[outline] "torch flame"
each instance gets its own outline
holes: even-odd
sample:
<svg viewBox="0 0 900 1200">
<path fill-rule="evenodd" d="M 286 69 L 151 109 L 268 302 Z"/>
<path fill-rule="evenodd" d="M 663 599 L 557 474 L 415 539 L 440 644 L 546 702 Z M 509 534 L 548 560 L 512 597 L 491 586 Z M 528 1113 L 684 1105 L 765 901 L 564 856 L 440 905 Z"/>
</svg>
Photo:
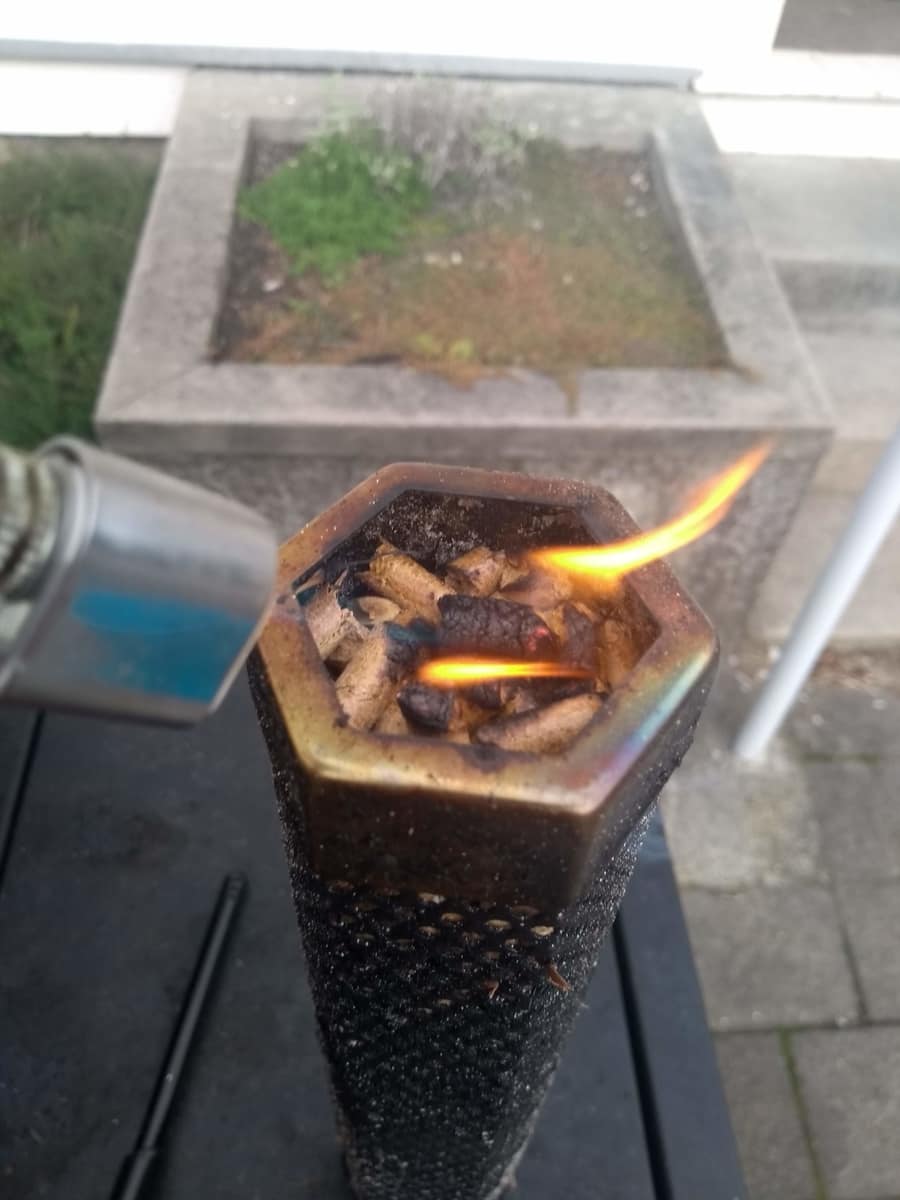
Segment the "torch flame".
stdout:
<svg viewBox="0 0 900 1200">
<path fill-rule="evenodd" d="M 416 674 L 419 681 L 439 687 L 450 687 L 472 685 L 500 678 L 525 678 L 542 677 L 587 678 L 591 672 L 568 664 L 549 661 L 530 661 L 492 660 L 484 658 L 460 658 L 435 659 L 422 665 Z"/>
<path fill-rule="evenodd" d="M 772 441 L 766 440 L 755 446 L 725 470 L 702 486 L 693 505 L 681 515 L 654 529 L 618 542 L 596 546 L 545 549 L 534 552 L 532 556 L 541 565 L 576 574 L 589 575 L 597 579 L 612 581 L 644 564 L 666 555 L 700 537 L 720 521 L 728 512 L 735 496 L 762 464 L 772 449 Z"/>
</svg>

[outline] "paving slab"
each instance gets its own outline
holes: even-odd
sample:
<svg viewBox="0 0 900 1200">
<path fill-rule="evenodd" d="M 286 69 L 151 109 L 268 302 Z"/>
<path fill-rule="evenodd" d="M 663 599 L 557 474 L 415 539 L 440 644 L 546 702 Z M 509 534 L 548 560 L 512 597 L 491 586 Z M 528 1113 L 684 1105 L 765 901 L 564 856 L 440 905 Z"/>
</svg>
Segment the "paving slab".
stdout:
<svg viewBox="0 0 900 1200">
<path fill-rule="evenodd" d="M 897 792 L 886 784 L 883 764 L 872 760 L 846 759 L 824 760 L 807 763 L 806 774 L 821 831 L 823 854 L 832 878 L 841 883 L 882 881 L 900 879 L 900 805 Z"/>
<path fill-rule="evenodd" d="M 900 881 L 859 881 L 842 885 L 838 890 L 838 900 L 862 992 L 866 1015 L 874 1020 L 900 1021 Z"/>
<path fill-rule="evenodd" d="M 817 1157 L 830 1200 L 887 1200 L 898 1195 L 900 1184 L 900 1026 L 800 1033 L 790 1038 Z"/>
<path fill-rule="evenodd" d="M 745 1176 L 750 1200 L 820 1200 L 804 1131 L 796 1103 L 779 1035 L 772 1033 L 719 1035 L 716 1039 L 718 1060 Z"/>
<path fill-rule="evenodd" d="M 733 166 L 762 242 L 777 261 L 778 272 L 835 415 L 836 438 L 821 461 L 812 484 L 772 565 L 750 620 L 750 633 L 761 640 L 782 641 L 852 512 L 854 502 L 874 469 L 900 414 L 895 384 L 900 375 L 900 274 L 895 251 L 900 238 L 895 214 L 900 204 L 900 171 L 896 163 L 878 164 L 774 159 L 761 163 L 735 159 Z M 896 580 L 900 578 L 900 530 L 898 526 L 889 536 L 834 633 L 839 644 L 875 644 L 900 639 L 900 616 Z M 820 185 L 824 189 L 813 202 L 811 194 Z"/>
<path fill-rule="evenodd" d="M 712 726 L 706 726 L 682 765 L 666 787 L 661 808 L 679 885 L 729 890 L 765 885 L 824 880 L 819 831 L 803 771 L 797 763 L 784 755 L 773 756 L 760 765 L 736 763 L 725 741 Z"/>
<path fill-rule="evenodd" d="M 885 441 L 893 433 L 900 415 L 896 384 L 900 373 L 900 348 L 896 329 L 824 331 L 808 329 L 805 336 L 819 375 L 828 392 L 834 413 L 837 437 L 855 441 Z"/>
<path fill-rule="evenodd" d="M 774 259 L 890 265 L 900 265 L 900 224 L 895 217 L 900 199 L 900 161 L 858 159 L 848 166 L 846 159 L 755 155 L 732 155 L 728 160 L 740 197 L 765 251 Z"/>
<path fill-rule="evenodd" d="M 776 263 L 776 271 L 803 333 L 889 333 L 900 330 L 900 267 L 879 263 L 807 262 L 782 259 Z M 845 170 L 850 171 L 855 168 L 845 160 Z"/>
<path fill-rule="evenodd" d="M 900 54 L 900 23 L 894 2 L 886 0 L 787 0 L 775 41 L 776 48 L 791 48 L 840 53 L 892 55 Z"/>
<path fill-rule="evenodd" d="M 788 721 L 787 729 L 805 757 L 831 759 L 852 757 L 871 758 L 900 756 L 900 693 L 886 687 L 860 688 L 835 684 L 816 684 L 802 693 Z"/>
<path fill-rule="evenodd" d="M 745 1030 L 854 1021 L 858 1007 L 831 891 L 818 885 L 758 888 L 732 893 L 690 888 L 683 891 L 683 901 L 711 1026 L 716 1031 Z"/>
<path fill-rule="evenodd" d="M 815 489 L 809 491 L 802 501 L 789 531 L 774 555 L 770 569 L 759 592 L 750 620 L 750 634 L 763 642 L 780 642 L 785 638 L 826 563 L 830 553 L 849 522 L 858 492 Z M 831 641 L 844 646 L 894 643 L 900 636 L 900 522 L 888 533 L 861 586 L 842 615 Z M 839 449 L 822 464 L 830 481 L 842 476 L 845 483 L 862 487 L 880 455 L 880 443 L 873 439 L 867 443 L 853 442 L 845 454 L 846 443 L 836 443 Z M 900 353 L 896 362 L 900 379 Z M 860 403 L 861 413 L 868 410 Z"/>
</svg>

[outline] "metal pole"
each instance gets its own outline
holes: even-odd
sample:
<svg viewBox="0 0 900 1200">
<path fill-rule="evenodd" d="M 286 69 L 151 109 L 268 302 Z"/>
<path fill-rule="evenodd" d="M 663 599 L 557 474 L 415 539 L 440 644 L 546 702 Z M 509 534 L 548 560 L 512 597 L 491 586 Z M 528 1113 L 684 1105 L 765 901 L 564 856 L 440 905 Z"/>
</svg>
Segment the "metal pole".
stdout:
<svg viewBox="0 0 900 1200">
<path fill-rule="evenodd" d="M 900 431 L 898 427 L 860 497 L 849 522 L 805 604 L 790 633 L 777 663 L 770 674 L 734 743 L 735 754 L 746 760 L 761 757 L 801 689 L 840 617 L 853 595 L 900 509 Z"/>
</svg>

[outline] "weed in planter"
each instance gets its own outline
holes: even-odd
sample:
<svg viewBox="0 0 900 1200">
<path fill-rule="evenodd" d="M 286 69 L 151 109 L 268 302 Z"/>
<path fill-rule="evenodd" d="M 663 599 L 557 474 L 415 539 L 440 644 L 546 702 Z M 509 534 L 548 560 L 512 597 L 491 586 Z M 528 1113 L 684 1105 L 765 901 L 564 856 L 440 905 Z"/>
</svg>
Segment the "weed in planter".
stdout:
<svg viewBox="0 0 900 1200">
<path fill-rule="evenodd" d="M 295 271 L 316 270 L 325 282 L 333 283 L 340 279 L 346 266 L 367 253 L 389 254 L 397 249 L 415 217 L 430 205 L 430 191 L 416 163 L 407 155 L 387 147 L 375 129 L 359 127 L 348 132 L 336 132 L 316 138 L 266 179 L 245 189 L 239 204 L 240 215 L 263 226 L 290 258 Z"/>
<path fill-rule="evenodd" d="M 239 221 L 234 240 L 230 278 L 214 353 L 250 362 L 323 362 L 350 365 L 408 363 L 466 384 L 486 373 L 521 366 L 553 375 L 569 395 L 575 372 L 586 367 L 722 365 L 726 355 L 700 284 L 673 237 L 651 187 L 648 162 L 639 155 L 570 149 L 555 141 L 469 123 L 465 138 L 452 128 L 442 142 L 432 113 L 427 121 L 389 123 L 384 137 L 366 126 L 327 135 L 301 152 L 277 143 L 261 143 L 256 163 L 292 154 L 296 167 L 279 167 L 244 196 L 269 198 L 265 209 L 256 199 L 257 225 Z M 400 171 L 401 194 L 414 197 L 380 247 L 375 236 L 358 236 L 372 223 L 380 230 L 383 187 L 367 162 L 377 148 L 378 162 L 397 160 L 414 173 L 415 185 Z M 359 185 L 343 186 L 344 165 Z M 396 212 L 396 197 L 390 194 L 389 214 Z"/>
<path fill-rule="evenodd" d="M 99 151 L 53 149 L 18 152 L 0 168 L 0 439 L 26 449 L 55 433 L 90 434 L 92 412 L 137 239 L 153 180 L 154 169 L 119 149 Z"/>
</svg>

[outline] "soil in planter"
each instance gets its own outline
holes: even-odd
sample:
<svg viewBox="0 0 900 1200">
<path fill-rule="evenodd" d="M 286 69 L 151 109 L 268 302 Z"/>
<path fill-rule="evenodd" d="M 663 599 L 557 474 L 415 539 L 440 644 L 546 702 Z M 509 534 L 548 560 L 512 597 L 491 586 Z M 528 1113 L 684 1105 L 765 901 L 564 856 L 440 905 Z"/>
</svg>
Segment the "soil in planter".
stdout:
<svg viewBox="0 0 900 1200">
<path fill-rule="evenodd" d="M 360 364 L 408 364 L 437 371 L 462 383 L 502 368 L 525 367 L 564 377 L 578 368 L 620 366 L 723 366 L 726 354 L 699 280 L 663 215 L 643 156 L 571 149 L 544 139 L 521 140 L 496 171 L 451 172 L 434 188 L 412 159 L 381 148 L 380 157 L 370 130 L 331 135 L 305 147 L 268 142 L 257 143 L 233 236 L 230 277 L 215 346 L 216 357 L 248 362 Z M 374 179 L 354 174 L 352 140 L 361 138 L 374 156 Z M 335 208 L 328 208 L 328 156 L 336 158 Z"/>
</svg>

